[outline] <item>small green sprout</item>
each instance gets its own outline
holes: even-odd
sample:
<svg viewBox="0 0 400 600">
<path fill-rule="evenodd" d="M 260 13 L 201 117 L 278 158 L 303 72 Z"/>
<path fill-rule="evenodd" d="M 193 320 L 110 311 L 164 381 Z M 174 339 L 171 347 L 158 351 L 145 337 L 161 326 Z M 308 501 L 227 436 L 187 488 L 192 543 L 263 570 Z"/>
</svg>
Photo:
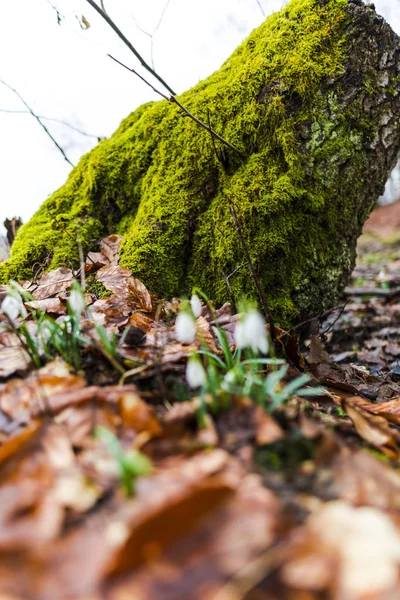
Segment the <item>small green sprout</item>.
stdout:
<svg viewBox="0 0 400 600">
<path fill-rule="evenodd" d="M 324 389 L 320 387 L 314 388 L 303 387 L 311 380 L 309 375 L 303 374 L 286 385 L 283 381 L 289 367 L 283 359 L 266 358 L 270 348 L 265 320 L 259 311 L 250 303 L 242 304 L 242 312 L 234 332 L 236 348 L 232 353 L 225 330 L 217 325 L 214 330 L 222 351 L 220 355 L 211 352 L 200 337 L 201 349 L 190 356 L 187 363 L 186 376 L 189 387 L 193 389 L 198 388 L 201 402 L 198 417 L 200 425 L 204 422 L 205 413 L 208 408 L 214 413 L 229 407 L 231 396 L 247 397 L 271 412 L 294 396 L 312 396 L 324 394 Z M 207 296 L 195 288 L 192 298 L 200 296 L 205 300 L 212 314 L 213 308 Z M 267 375 L 265 371 L 265 365 L 272 366 L 272 371 Z M 209 402 L 205 402 L 208 394 Z"/>
<path fill-rule="evenodd" d="M 60 356 L 77 371 L 82 367 L 82 352 L 91 346 L 95 347 L 111 364 L 120 374 L 126 372 L 120 363 L 118 352 L 119 342 L 115 334 L 109 335 L 105 328 L 101 325 L 94 323 L 94 329 L 97 333 L 97 337 L 89 334 L 83 334 L 81 327 L 81 316 L 86 310 L 86 306 L 83 291 L 78 281 L 73 283 L 70 295 L 67 301 L 67 315 L 55 320 L 41 310 L 29 307 L 29 314 L 24 303 L 34 300 L 31 294 L 18 284 L 12 281 L 9 286 L 7 294 L 1 305 L 2 311 L 9 323 L 11 329 L 18 337 L 22 345 L 31 358 L 34 365 L 38 368 L 55 357 Z M 28 313 L 36 325 L 36 330 L 33 334 L 27 325 L 26 320 Z"/>
<path fill-rule="evenodd" d="M 136 450 L 132 450 L 124 451 L 117 437 L 109 430 L 101 426 L 96 426 L 94 434 L 96 438 L 104 442 L 110 455 L 114 458 L 118 466 L 120 481 L 126 497 L 133 497 L 135 489 L 135 483 L 138 477 L 149 474 L 152 469 L 151 461 L 143 454 Z"/>
</svg>

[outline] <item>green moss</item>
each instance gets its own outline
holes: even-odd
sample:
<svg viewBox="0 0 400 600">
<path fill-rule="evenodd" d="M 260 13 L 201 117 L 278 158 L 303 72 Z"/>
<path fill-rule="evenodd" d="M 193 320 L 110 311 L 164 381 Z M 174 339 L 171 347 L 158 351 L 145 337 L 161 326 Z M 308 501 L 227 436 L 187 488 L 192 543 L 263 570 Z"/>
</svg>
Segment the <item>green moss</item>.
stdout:
<svg viewBox="0 0 400 600">
<path fill-rule="evenodd" d="M 350 104 L 342 102 L 346 91 L 341 87 L 349 52 L 351 15 L 346 0 L 294 0 L 283 10 L 268 17 L 215 73 L 178 98 L 198 118 L 206 122 L 209 118 L 214 129 L 239 148 L 245 159 L 221 146 L 226 173 L 221 169 L 209 134 L 181 114 L 177 106 L 164 101 L 143 105 L 128 117 L 110 139 L 105 140 L 81 160 L 64 185 L 47 200 L 27 225 L 21 228 L 13 247 L 11 260 L 0 265 L 0 279 L 29 277 L 33 262 L 44 261 L 48 269 L 78 260 L 77 236 L 88 249 L 93 240 L 114 231 L 124 234 L 121 263 L 129 267 L 151 290 L 167 297 L 190 292 L 191 285 L 197 285 L 219 303 L 229 299 L 225 276 L 235 273 L 228 281 L 236 297 L 242 294 L 256 297 L 245 259 L 227 204 L 233 201 L 254 263 L 278 319 L 284 324 L 332 305 L 352 268 L 356 238 L 370 208 L 356 199 L 364 184 L 362 174 L 369 165 L 364 149 L 377 132 L 363 112 L 363 96 L 357 96 Z M 348 236 L 338 236 L 337 231 L 352 222 Z M 384 181 L 377 181 L 371 193 L 375 198 Z M 366 69 L 365 86 L 371 81 L 372 73 Z"/>
<path fill-rule="evenodd" d="M 96 272 L 87 276 L 86 281 L 85 289 L 86 293 L 95 295 L 96 299 L 98 299 L 112 296 L 112 292 L 105 287 L 101 282 L 96 279 Z"/>
</svg>

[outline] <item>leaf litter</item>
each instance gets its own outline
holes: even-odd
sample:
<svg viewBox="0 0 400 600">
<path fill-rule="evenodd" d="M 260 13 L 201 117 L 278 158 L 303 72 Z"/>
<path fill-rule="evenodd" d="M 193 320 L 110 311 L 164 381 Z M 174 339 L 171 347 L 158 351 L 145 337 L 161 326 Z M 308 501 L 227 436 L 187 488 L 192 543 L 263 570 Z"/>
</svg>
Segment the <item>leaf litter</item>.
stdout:
<svg viewBox="0 0 400 600">
<path fill-rule="evenodd" d="M 68 599 L 119 600 L 124 598 L 213 600 L 264 599 L 313 600 L 394 600 L 400 594 L 400 367 L 399 238 L 387 232 L 379 213 L 360 240 L 358 262 L 342 305 L 320 319 L 319 334 L 305 323 L 299 343 L 295 332 L 278 331 L 276 350 L 289 361 L 286 384 L 305 371 L 327 391 L 306 400 L 295 396 L 271 414 L 245 396 L 236 395 L 227 409 L 208 413 L 201 425 L 198 416 L 203 402 L 212 406 L 212 398 L 190 394 L 185 378 L 186 360 L 194 351 L 222 355 L 216 325 L 224 329 L 230 347 L 235 346 L 234 332 L 239 316 L 232 314 L 230 304 L 212 310 L 203 302 L 196 326 L 199 336 L 191 343 L 179 343 L 173 328 L 181 300 L 160 301 L 128 270 L 118 265 L 120 236 L 109 236 L 86 258 L 85 271 L 112 294 L 101 299 L 88 291 L 81 327 L 88 343 L 82 354 L 81 370 L 75 371 L 59 357 L 35 370 L 17 335 L 9 330 L 7 318 L 0 314 L 0 592 L 4 598 L 38 600 Z M 22 286 L 35 298 L 25 303 L 29 310 L 43 311 L 61 323 L 68 316 L 68 296 L 77 274 L 63 267 Z M 152 469 L 136 477 L 133 496 L 126 496 L 121 485 L 121 465 L 131 468 L 134 455 L 149 458 Z M 96 324 L 117 341 L 123 373 L 116 373 L 101 347 L 102 339 Z M 122 461 L 118 464 L 104 440 L 94 434 L 99 427 L 110 432 Z M 37 336 L 34 322 L 28 317 L 29 332 Z"/>
</svg>

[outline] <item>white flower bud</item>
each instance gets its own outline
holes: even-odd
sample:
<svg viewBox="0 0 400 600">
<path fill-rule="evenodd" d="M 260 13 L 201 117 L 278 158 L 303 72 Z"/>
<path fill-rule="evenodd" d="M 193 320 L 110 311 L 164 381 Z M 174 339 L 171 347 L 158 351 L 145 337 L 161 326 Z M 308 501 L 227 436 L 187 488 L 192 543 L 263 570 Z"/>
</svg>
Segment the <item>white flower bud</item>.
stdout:
<svg viewBox="0 0 400 600">
<path fill-rule="evenodd" d="M 179 342 L 184 343 L 190 343 L 194 341 L 196 333 L 195 323 L 192 316 L 186 312 L 180 312 L 177 317 L 175 324 L 175 332 L 176 338 Z"/>
<path fill-rule="evenodd" d="M 199 295 L 193 294 L 190 301 L 191 307 L 194 315 L 196 319 L 197 318 L 201 315 L 201 309 L 202 309 L 200 300 L 198 296 Z"/>
<path fill-rule="evenodd" d="M 83 295 L 80 290 L 77 289 L 73 289 L 70 294 L 68 301 L 71 309 L 74 313 L 79 315 L 83 312 L 85 308 L 85 304 L 84 300 Z"/>
<path fill-rule="evenodd" d="M 1 305 L 1 309 L 4 314 L 13 322 L 19 315 L 23 318 L 27 317 L 27 312 L 20 296 L 16 293 L 9 293 L 4 299 Z"/>
<path fill-rule="evenodd" d="M 234 335 L 235 341 L 238 348 L 250 348 L 255 352 L 260 352 L 267 355 L 269 347 L 266 331 L 266 325 L 265 320 L 261 313 L 255 309 L 251 309 L 244 315 L 243 319 L 239 320 L 236 325 Z"/>
<path fill-rule="evenodd" d="M 200 361 L 197 357 L 190 357 L 187 363 L 186 372 L 186 378 L 188 383 L 191 388 L 196 388 L 201 386 L 206 383 L 206 374 L 203 366 Z"/>
</svg>

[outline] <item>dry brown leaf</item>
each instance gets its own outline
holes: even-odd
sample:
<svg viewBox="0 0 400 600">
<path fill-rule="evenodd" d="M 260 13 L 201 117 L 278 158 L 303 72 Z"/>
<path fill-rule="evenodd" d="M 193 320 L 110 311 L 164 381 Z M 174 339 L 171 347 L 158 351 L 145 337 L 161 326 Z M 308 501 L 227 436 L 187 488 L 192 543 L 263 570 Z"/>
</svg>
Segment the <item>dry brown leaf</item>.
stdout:
<svg viewBox="0 0 400 600">
<path fill-rule="evenodd" d="M 271 444 L 277 441 L 285 438 L 285 434 L 283 430 L 274 418 L 273 416 L 265 412 L 264 408 L 260 406 L 254 406 L 254 413 L 256 425 L 256 436 L 255 440 L 257 446 Z"/>
<path fill-rule="evenodd" d="M 330 454 L 331 466 L 331 483 L 329 489 L 325 479 L 325 488 L 328 494 L 331 493 L 355 505 L 368 505 L 391 511 L 397 511 L 400 504 L 400 476 L 399 472 L 365 450 L 350 450 L 346 448 L 341 448 Z"/>
<path fill-rule="evenodd" d="M 347 399 L 357 406 L 373 414 L 379 415 L 383 417 L 387 420 L 400 426 L 400 398 L 395 398 L 395 399 L 377 404 L 372 403 L 365 399 L 359 396 L 352 396 Z"/>
<path fill-rule="evenodd" d="M 142 314 L 138 312 L 135 312 L 130 316 L 129 321 L 129 325 L 136 328 L 140 329 L 147 333 L 151 328 L 151 326 L 153 322 L 151 318 Z"/>
<path fill-rule="evenodd" d="M 201 342 L 201 344 L 205 344 L 211 352 L 217 354 L 218 350 L 215 344 L 214 336 L 211 330 L 211 325 L 203 316 L 199 316 L 196 321 L 196 331 L 198 338 Z"/>
<path fill-rule="evenodd" d="M 146 312 L 151 313 L 153 309 L 151 296 L 149 292 L 145 286 L 140 280 L 130 277 L 127 281 L 127 292 L 130 304 L 132 304 L 139 310 Z"/>
<path fill-rule="evenodd" d="M 119 253 L 119 248 L 123 238 L 121 235 L 113 234 L 103 239 L 100 243 L 100 248 L 102 253 L 108 260 L 110 264 L 118 264 L 119 256 L 118 251 Z"/>
<path fill-rule="evenodd" d="M 153 408 L 142 400 L 136 391 L 124 391 L 123 387 L 118 400 L 119 410 L 123 423 L 138 432 L 145 432 L 151 436 L 158 435 L 161 431 L 161 427 L 159 421 L 156 419 Z"/>
<path fill-rule="evenodd" d="M 293 537 L 293 545 L 280 574 L 283 581 L 288 585 L 297 589 L 327 591 L 330 598 L 338 599 L 360 600 L 385 597 L 378 595 L 396 590 L 399 582 L 400 550 L 400 533 L 388 515 L 378 509 L 370 507 L 355 508 L 343 501 L 327 502 L 307 519 L 305 526 L 296 532 Z"/>
<path fill-rule="evenodd" d="M 64 267 L 60 267 L 48 273 L 43 274 L 38 283 L 32 284 L 29 289 L 36 301 L 37 300 L 43 300 L 58 294 L 63 291 L 67 290 L 71 287 L 74 277 L 71 269 Z"/>
<path fill-rule="evenodd" d="M 111 263 L 109 260 L 102 252 L 89 252 L 87 255 L 85 265 L 85 272 L 89 273 Z"/>
<path fill-rule="evenodd" d="M 351 419 L 359 435 L 370 444 L 382 450 L 386 454 L 391 457 L 399 457 L 399 450 L 397 445 L 395 432 L 390 427 L 386 419 L 380 416 L 374 415 L 360 408 L 349 400 L 343 398 L 341 403 L 343 408 Z"/>
<path fill-rule="evenodd" d="M 78 393 L 86 384 L 85 380 L 79 376 L 71 374 L 71 367 L 61 360 L 57 359 L 31 374 L 24 380 L 14 379 L 8 382 L 0 395 L 0 400 L 4 411 L 18 421 L 29 422 L 30 417 L 34 417 L 44 413 L 57 404 L 59 397 L 66 393 L 71 397 Z"/>
<path fill-rule="evenodd" d="M 157 545 L 150 546 L 147 550 L 148 562 L 135 572 L 129 574 L 114 586 L 111 581 L 110 600 L 116 600 L 121 597 L 132 598 L 183 598 L 193 600 L 212 600 L 226 588 L 226 583 L 270 546 L 275 538 L 275 531 L 280 520 L 278 502 L 272 493 L 263 487 L 260 478 L 254 475 L 247 475 L 241 482 L 232 496 L 215 508 L 190 531 L 157 557 Z M 227 594 L 226 599 L 238 598 Z"/>
<path fill-rule="evenodd" d="M 329 356 L 319 336 L 317 335 L 312 335 L 311 337 L 309 354 L 307 355 L 306 360 L 310 366 L 312 370 L 316 370 L 316 366 L 323 364 L 330 364 Z"/>
<path fill-rule="evenodd" d="M 25 303 L 27 306 L 40 311 L 51 314 L 61 315 L 65 315 L 67 311 L 66 308 L 66 304 L 61 299 L 57 297 L 58 298 L 48 298 L 41 300 L 30 301 Z"/>
<path fill-rule="evenodd" d="M 131 276 L 131 271 L 125 267 L 111 264 L 103 267 L 98 271 L 96 277 L 105 287 L 116 295 L 125 298 L 127 294 L 127 279 Z"/>
<path fill-rule="evenodd" d="M 29 366 L 31 362 L 30 358 L 23 348 L 20 345 L 18 340 L 16 338 L 14 346 L 0 346 L 0 378 L 7 378 L 18 372 L 25 372 Z"/>
</svg>

